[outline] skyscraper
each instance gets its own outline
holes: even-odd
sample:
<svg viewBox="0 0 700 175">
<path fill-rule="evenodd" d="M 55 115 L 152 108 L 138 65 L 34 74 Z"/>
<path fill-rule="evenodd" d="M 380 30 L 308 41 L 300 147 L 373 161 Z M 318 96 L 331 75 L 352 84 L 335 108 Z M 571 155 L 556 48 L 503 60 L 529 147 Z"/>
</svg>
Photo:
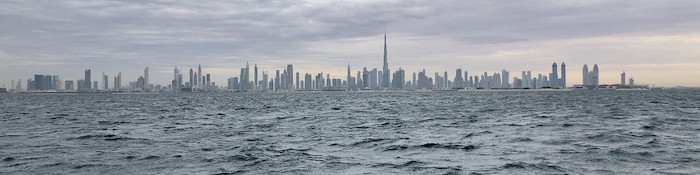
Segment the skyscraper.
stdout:
<svg viewBox="0 0 700 175">
<path fill-rule="evenodd" d="M 198 66 L 197 75 L 199 76 L 195 77 L 198 79 L 196 85 L 198 85 L 199 88 L 200 86 L 200 88 L 204 86 L 204 79 L 202 78 L 198 78 L 203 76 L 202 72 L 202 68 L 200 63 Z M 148 87 L 148 84 L 147 85 Z"/>
<path fill-rule="evenodd" d="M 388 52 L 387 50 L 386 35 L 386 31 L 385 29 L 384 40 L 384 48 L 383 63 L 383 67 L 381 83 L 382 83 L 381 86 L 387 88 L 388 88 L 389 84 L 389 72 L 387 56 Z"/>
<path fill-rule="evenodd" d="M 598 87 L 599 83 L 599 69 L 597 65 L 598 64 L 594 64 L 594 65 L 591 78 L 594 86 L 597 87 Z"/>
<path fill-rule="evenodd" d="M 590 85 L 589 70 L 587 64 L 584 64 L 583 69 L 582 76 L 583 74 L 582 81 L 582 85 L 587 86 L 585 85 Z"/>
<path fill-rule="evenodd" d="M 565 88 L 567 87 L 566 80 L 566 66 L 564 62 L 562 62 L 561 67 L 561 75 L 560 82 L 561 88 Z"/>
<path fill-rule="evenodd" d="M 350 64 L 348 64 L 347 67 L 347 75 L 346 79 L 347 85 L 347 90 L 350 90 L 354 84 L 354 82 L 351 82 L 351 71 Z"/>
<path fill-rule="evenodd" d="M 84 82 L 83 89 L 86 90 L 91 90 L 92 88 L 91 74 L 91 70 L 90 69 L 86 69 L 85 71 L 84 78 Z"/>
<path fill-rule="evenodd" d="M 501 76 L 501 87 L 504 88 L 511 88 L 511 86 L 509 80 L 510 80 L 509 75 L 509 71 L 508 71 L 504 69 L 502 69 Z"/>
<path fill-rule="evenodd" d="M 296 89 L 300 89 L 300 73 L 298 72 L 296 72 Z"/>
<path fill-rule="evenodd" d="M 174 92 L 175 91 L 179 91 L 180 89 L 180 85 L 182 84 L 181 79 L 181 75 L 180 70 L 176 67 L 175 66 L 173 77 L 173 84 L 171 85 Z"/>
<path fill-rule="evenodd" d="M 549 78 L 550 78 L 550 86 L 553 87 L 558 87 L 560 86 L 558 80 L 558 67 L 556 63 L 556 62 L 552 64 L 552 71 Z M 545 86 L 541 84 L 540 86 Z"/>
<path fill-rule="evenodd" d="M 255 91 L 259 90 L 258 74 L 258 69 L 257 64 L 258 63 L 254 64 L 254 90 L 257 90 Z"/>
<path fill-rule="evenodd" d="M 211 76 L 208 72 L 206 75 L 206 79 L 205 88 L 208 89 L 211 87 Z"/>
<path fill-rule="evenodd" d="M 414 72 L 412 76 L 412 86 L 414 87 L 410 87 L 414 90 L 417 89 L 418 86 L 417 81 L 417 76 L 415 72 Z"/>
<path fill-rule="evenodd" d="M 444 89 L 448 89 L 449 87 L 449 80 L 447 71 L 444 71 L 443 82 L 444 86 L 443 87 Z"/>
<path fill-rule="evenodd" d="M 463 83 L 464 79 L 462 77 L 462 69 L 457 69 L 456 72 L 453 84 L 453 88 L 458 88 L 456 89 L 463 88 Z"/>
<path fill-rule="evenodd" d="M 268 77 L 269 79 L 268 72 L 263 70 L 262 77 L 262 82 L 263 82 L 261 86 L 262 88 L 260 89 L 267 91 L 269 87 L 267 81 L 268 83 Z"/>
<path fill-rule="evenodd" d="M 114 90 L 117 91 L 121 91 L 121 73 L 120 71 L 117 75 L 117 76 L 114 77 Z"/>
<path fill-rule="evenodd" d="M 149 74 L 149 67 L 146 67 L 144 71 L 144 89 L 150 89 Z"/>
<path fill-rule="evenodd" d="M 250 79 L 249 72 L 250 74 L 249 64 L 247 61 L 246 64 L 244 75 L 245 73 L 244 77 L 241 78 L 241 80 L 245 80 L 244 87 L 245 85 L 245 90 L 249 90 L 251 86 L 250 84 L 249 77 Z"/>
<path fill-rule="evenodd" d="M 620 85 L 624 85 L 623 86 L 627 83 L 625 83 L 626 79 L 626 73 L 624 72 L 621 73 L 621 78 Z"/>
<path fill-rule="evenodd" d="M 293 66 L 292 64 L 288 64 L 287 67 L 287 87 L 288 89 L 293 90 L 294 88 L 294 75 Z"/>
<path fill-rule="evenodd" d="M 108 75 L 106 75 L 103 71 L 102 75 L 103 79 L 103 89 L 106 91 L 110 90 L 109 89 L 108 83 L 109 81 Z"/>
<path fill-rule="evenodd" d="M 194 83 L 194 78 L 195 78 L 194 74 L 194 70 L 191 68 L 189 71 L 189 83 L 188 87 L 191 87 L 189 88 L 193 87 Z"/>
<path fill-rule="evenodd" d="M 278 91 L 282 88 L 280 88 L 281 84 L 280 77 L 281 79 L 280 70 L 276 70 L 276 76 L 274 80 L 274 90 L 276 91 Z"/>
</svg>

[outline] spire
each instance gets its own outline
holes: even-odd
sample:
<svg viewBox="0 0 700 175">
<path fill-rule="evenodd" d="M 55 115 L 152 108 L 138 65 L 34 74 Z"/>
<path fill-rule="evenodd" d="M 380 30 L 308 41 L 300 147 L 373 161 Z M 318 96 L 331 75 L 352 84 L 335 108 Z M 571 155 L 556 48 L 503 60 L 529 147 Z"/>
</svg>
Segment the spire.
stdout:
<svg viewBox="0 0 700 175">
<path fill-rule="evenodd" d="M 384 40 L 384 49 L 383 62 L 383 66 L 381 82 L 381 87 L 389 87 L 389 72 L 387 54 L 387 44 L 386 39 L 386 29 L 385 27 Z"/>
</svg>

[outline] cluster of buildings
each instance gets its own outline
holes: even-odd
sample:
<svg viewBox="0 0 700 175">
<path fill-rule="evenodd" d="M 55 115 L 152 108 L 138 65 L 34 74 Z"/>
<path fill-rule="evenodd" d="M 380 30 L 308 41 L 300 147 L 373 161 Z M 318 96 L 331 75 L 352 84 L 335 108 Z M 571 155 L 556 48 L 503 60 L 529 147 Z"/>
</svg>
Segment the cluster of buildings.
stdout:
<svg viewBox="0 0 700 175">
<path fill-rule="evenodd" d="M 206 72 L 206 76 L 202 71 L 202 67 L 199 64 L 196 72 L 191 67 L 189 70 L 189 81 L 185 82 L 181 71 L 179 68 L 175 67 L 174 72 L 173 81 L 172 79 L 171 84 L 166 87 L 161 87 L 159 86 L 152 89 L 159 91 L 185 92 L 208 91 L 213 91 L 218 89 L 215 82 L 211 82 L 211 74 Z"/>
<path fill-rule="evenodd" d="M 389 70 L 386 34 L 384 34 L 384 43 L 383 66 L 381 70 L 376 68 L 370 69 L 364 67 L 354 73 L 348 64 L 346 79 L 332 78 L 330 74 L 321 72 L 315 73 L 307 73 L 295 72 L 292 64 L 287 65 L 284 69 L 274 71 L 272 78 L 267 71 L 257 69 L 259 65 L 253 64 L 253 71 L 248 63 L 241 69 L 238 77 L 229 77 L 224 87 L 219 87 L 212 80 L 211 74 L 203 72 L 201 64 L 196 70 L 190 68 L 186 80 L 180 68 L 175 67 L 170 84 L 164 86 L 151 84 L 148 66 L 144 70 L 143 74 L 126 85 L 122 85 L 122 76 L 119 72 L 113 78 L 113 84 L 110 85 L 110 77 L 103 72 L 101 78 L 101 84 L 97 81 L 93 81 L 91 69 L 85 70 L 84 79 L 62 81 L 58 75 L 36 75 L 31 79 L 26 80 L 26 89 L 22 89 L 22 80 L 12 81 L 12 85 L 9 89 L 3 88 L 2 90 L 12 92 L 162 92 L 196 92 L 219 91 L 255 92 L 278 91 L 347 91 L 370 90 L 449 90 L 472 89 L 563 89 L 567 88 L 566 64 L 562 62 L 560 68 L 557 63 L 551 64 L 551 73 L 533 75 L 531 71 L 522 71 L 520 77 L 511 77 L 510 72 L 504 69 L 499 72 L 476 74 L 470 75 L 467 70 L 456 69 L 451 78 L 447 71 L 434 73 L 432 77 L 425 69 L 408 75 L 412 78 L 406 79 L 407 73 L 401 68 L 392 72 Z M 592 71 L 588 70 L 588 65 L 583 65 L 583 82 L 572 87 L 577 88 L 591 89 L 602 88 L 637 88 L 645 86 L 634 85 L 634 79 L 630 79 L 629 83 L 625 83 L 625 73 L 621 73 L 621 83 L 613 85 L 599 85 L 599 72 L 598 65 L 594 65 Z"/>
</svg>

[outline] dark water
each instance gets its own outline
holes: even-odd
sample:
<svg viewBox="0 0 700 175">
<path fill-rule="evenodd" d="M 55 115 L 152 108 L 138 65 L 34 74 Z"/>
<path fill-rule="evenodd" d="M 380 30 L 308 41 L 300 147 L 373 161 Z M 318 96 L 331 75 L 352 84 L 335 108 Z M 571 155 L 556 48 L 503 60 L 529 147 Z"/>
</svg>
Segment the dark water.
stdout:
<svg viewBox="0 0 700 175">
<path fill-rule="evenodd" d="M 0 94 L 0 174 L 204 174 L 227 173 L 262 174 L 577 174 L 700 174 L 700 90 L 666 90 L 630 92 L 608 91 L 535 92 L 340 92 L 246 94 L 236 93 L 156 94 Z"/>
</svg>

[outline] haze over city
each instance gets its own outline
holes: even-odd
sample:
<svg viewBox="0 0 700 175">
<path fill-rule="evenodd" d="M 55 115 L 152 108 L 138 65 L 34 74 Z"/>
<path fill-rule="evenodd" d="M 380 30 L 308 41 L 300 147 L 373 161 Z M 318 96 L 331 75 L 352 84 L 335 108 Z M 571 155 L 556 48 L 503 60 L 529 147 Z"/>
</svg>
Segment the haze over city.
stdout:
<svg viewBox="0 0 700 175">
<path fill-rule="evenodd" d="M 547 74 L 553 62 L 565 62 L 568 67 L 568 84 L 581 84 L 581 66 L 597 64 L 601 67 L 600 83 L 618 83 L 623 71 L 641 83 L 660 86 L 699 86 L 700 42 L 700 21 L 693 17 L 700 15 L 696 9 L 700 3 L 695 1 L 537 1 L 504 3 L 496 1 L 261 1 L 236 2 L 214 1 L 205 2 L 131 1 L 4 1 L 0 7 L 0 71 L 0 85 L 10 86 L 11 80 L 32 78 L 34 74 L 60 75 L 62 79 L 81 79 L 85 69 L 91 69 L 97 81 L 101 72 L 111 75 L 121 72 L 125 83 L 139 77 L 147 65 L 151 69 L 151 83 L 168 85 L 172 79 L 173 68 L 177 66 L 185 71 L 201 64 L 216 84 L 225 85 L 228 77 L 239 76 L 241 68 L 248 62 L 271 73 L 293 63 L 295 71 L 306 73 L 322 72 L 331 74 L 331 78 L 345 79 L 346 64 L 352 65 L 353 75 L 363 67 L 382 69 L 383 35 L 387 30 L 390 68 L 392 72 L 401 68 L 410 73 L 426 69 L 429 74 L 446 71 L 452 74 L 458 67 L 475 75 L 488 71 L 490 73 L 506 69 L 512 72 L 510 77 L 519 76 L 519 71 Z"/>
</svg>

